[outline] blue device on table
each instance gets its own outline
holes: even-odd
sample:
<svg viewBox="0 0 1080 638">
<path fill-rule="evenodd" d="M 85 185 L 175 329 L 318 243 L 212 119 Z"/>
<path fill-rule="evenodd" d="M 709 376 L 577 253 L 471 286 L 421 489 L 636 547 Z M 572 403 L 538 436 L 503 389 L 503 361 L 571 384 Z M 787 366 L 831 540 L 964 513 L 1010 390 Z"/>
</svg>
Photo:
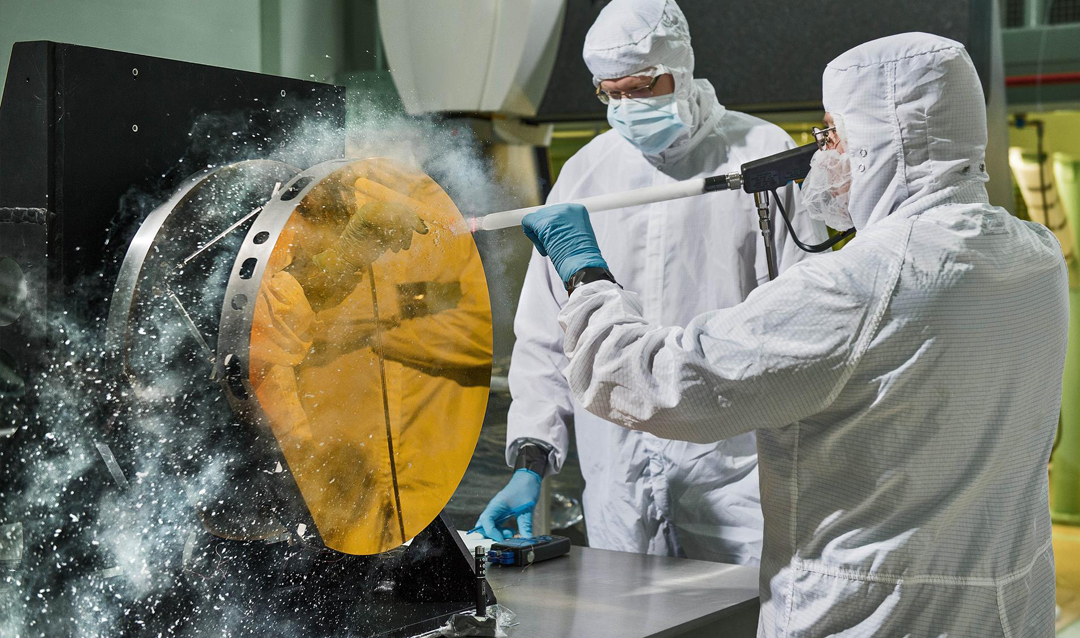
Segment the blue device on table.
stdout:
<svg viewBox="0 0 1080 638">
<path fill-rule="evenodd" d="M 570 553 L 571 542 L 567 537 L 545 535 L 529 538 L 515 538 L 493 543 L 488 553 L 488 563 L 513 566 L 525 566 Z"/>
</svg>

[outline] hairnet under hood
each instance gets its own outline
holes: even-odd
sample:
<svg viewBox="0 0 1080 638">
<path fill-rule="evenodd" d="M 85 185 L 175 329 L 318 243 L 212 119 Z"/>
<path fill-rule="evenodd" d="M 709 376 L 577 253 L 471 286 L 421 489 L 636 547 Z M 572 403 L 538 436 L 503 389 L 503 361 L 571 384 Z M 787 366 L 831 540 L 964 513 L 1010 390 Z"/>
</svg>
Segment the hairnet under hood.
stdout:
<svg viewBox="0 0 1080 638">
<path fill-rule="evenodd" d="M 957 201 L 987 201 L 983 182 L 987 181 L 984 154 L 987 138 L 985 101 L 979 77 L 963 45 L 947 38 L 923 33 L 907 33 L 878 39 L 851 49 L 828 64 L 823 76 L 823 100 L 825 111 L 842 116 L 846 135 L 846 152 L 850 154 L 852 176 L 849 210 L 857 230 L 883 219 L 900 209 L 916 213 L 942 203 Z"/>
<path fill-rule="evenodd" d="M 724 110 L 717 100 L 715 91 L 709 81 L 693 79 L 694 58 L 688 25 L 684 15 L 674 0 L 612 0 L 601 12 L 587 34 L 582 56 L 593 77 L 594 86 L 603 80 L 620 78 L 658 67 L 673 75 L 680 119 L 688 125 L 688 129 L 658 156 L 644 156 L 655 165 L 675 162 L 685 156 L 713 127 Z"/>
</svg>

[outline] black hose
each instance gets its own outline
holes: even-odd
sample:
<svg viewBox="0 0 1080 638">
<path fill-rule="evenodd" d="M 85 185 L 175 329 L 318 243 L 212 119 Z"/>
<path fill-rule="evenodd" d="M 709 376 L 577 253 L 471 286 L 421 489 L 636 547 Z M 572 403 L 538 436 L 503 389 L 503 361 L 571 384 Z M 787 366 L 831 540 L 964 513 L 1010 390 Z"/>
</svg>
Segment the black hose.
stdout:
<svg viewBox="0 0 1080 638">
<path fill-rule="evenodd" d="M 806 252 L 815 253 L 823 252 L 831 248 L 841 241 L 855 234 L 855 229 L 853 228 L 843 231 L 822 243 L 810 246 L 805 244 L 798 238 L 797 234 L 792 225 L 780 197 L 775 189 L 771 191 L 775 199 L 789 233 L 795 244 L 801 249 Z"/>
</svg>

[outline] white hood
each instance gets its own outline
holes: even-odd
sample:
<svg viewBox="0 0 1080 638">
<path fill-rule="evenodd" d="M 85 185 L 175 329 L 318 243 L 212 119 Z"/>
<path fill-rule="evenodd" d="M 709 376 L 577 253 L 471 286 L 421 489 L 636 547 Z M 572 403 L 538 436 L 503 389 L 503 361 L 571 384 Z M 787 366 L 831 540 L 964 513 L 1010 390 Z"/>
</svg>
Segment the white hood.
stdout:
<svg viewBox="0 0 1080 638">
<path fill-rule="evenodd" d="M 689 30 L 685 17 L 674 0 L 613 0 L 602 10 L 586 36 L 582 57 L 593 76 L 594 86 L 603 80 L 619 78 L 655 68 L 673 74 L 680 118 L 688 125 L 688 130 L 659 155 L 644 155 L 654 165 L 674 163 L 685 156 L 715 125 L 724 110 L 717 100 L 715 91 L 709 81 L 693 79 L 694 59 Z"/>
<path fill-rule="evenodd" d="M 856 228 L 861 230 L 902 208 L 907 212 L 918 212 L 945 202 L 987 202 L 984 182 L 988 181 L 984 157 L 987 135 L 985 99 L 979 77 L 963 45 L 947 38 L 923 33 L 907 33 L 878 39 L 851 49 L 828 64 L 823 76 L 823 100 L 825 111 L 842 116 L 846 131 L 847 153 L 851 154 L 852 180 L 850 195 L 850 212 Z"/>
</svg>

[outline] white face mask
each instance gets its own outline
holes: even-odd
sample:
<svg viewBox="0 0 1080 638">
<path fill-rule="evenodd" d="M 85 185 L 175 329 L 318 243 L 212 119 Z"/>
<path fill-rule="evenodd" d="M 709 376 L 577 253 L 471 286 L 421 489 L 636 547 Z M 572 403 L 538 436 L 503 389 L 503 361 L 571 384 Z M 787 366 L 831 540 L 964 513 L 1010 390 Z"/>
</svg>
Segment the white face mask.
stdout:
<svg viewBox="0 0 1080 638">
<path fill-rule="evenodd" d="M 811 168 L 801 187 L 802 202 L 805 209 L 811 218 L 822 221 L 828 226 L 837 230 L 848 230 L 854 226 L 848 207 L 851 182 L 851 171 L 848 155 L 833 149 L 816 151 L 811 160 Z"/>
<path fill-rule="evenodd" d="M 679 115 L 677 99 L 674 93 L 662 96 L 647 98 L 612 100 L 608 106 L 608 121 L 610 125 L 644 154 L 655 155 L 660 153 L 671 145 L 687 127 Z"/>
</svg>

